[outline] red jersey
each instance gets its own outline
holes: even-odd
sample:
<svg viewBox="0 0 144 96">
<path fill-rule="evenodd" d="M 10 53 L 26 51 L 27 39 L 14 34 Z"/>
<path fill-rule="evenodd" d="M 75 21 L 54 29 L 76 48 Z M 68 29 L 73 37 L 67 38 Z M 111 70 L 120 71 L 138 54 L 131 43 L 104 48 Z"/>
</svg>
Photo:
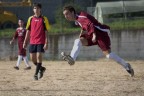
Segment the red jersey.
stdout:
<svg viewBox="0 0 144 96">
<path fill-rule="evenodd" d="M 26 33 L 26 29 L 22 28 L 24 29 L 18 28 L 17 27 L 14 37 L 15 39 L 18 38 L 18 44 L 23 44 L 25 37 Z"/>
<path fill-rule="evenodd" d="M 96 32 L 97 34 L 97 31 L 108 32 L 110 31 L 110 27 L 106 25 L 104 25 L 100 23 L 92 16 L 84 12 L 80 12 L 79 14 L 76 14 L 76 22 L 75 20 L 76 25 L 79 25 L 82 29 L 83 30 L 87 31 L 87 34 L 90 35 L 92 34 L 90 33 Z"/>
<path fill-rule="evenodd" d="M 46 27 L 47 21 L 48 21 L 46 17 L 41 16 L 39 17 L 38 17 L 33 16 L 29 17 L 29 19 L 27 23 L 26 29 L 30 31 L 30 44 L 45 44 L 45 40 L 46 36 L 45 37 L 45 32 L 47 29 L 47 25 Z M 45 18 L 45 23 L 44 21 Z"/>
</svg>

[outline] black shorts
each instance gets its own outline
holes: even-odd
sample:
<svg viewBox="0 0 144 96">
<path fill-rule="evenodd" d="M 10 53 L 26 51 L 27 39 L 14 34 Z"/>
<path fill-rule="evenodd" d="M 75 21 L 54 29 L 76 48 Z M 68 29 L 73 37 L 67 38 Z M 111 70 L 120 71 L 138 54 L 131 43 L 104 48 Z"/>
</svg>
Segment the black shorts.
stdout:
<svg viewBox="0 0 144 96">
<path fill-rule="evenodd" d="M 43 50 L 44 44 L 30 44 L 29 47 L 29 52 L 31 53 L 44 52 L 44 48 Z"/>
</svg>

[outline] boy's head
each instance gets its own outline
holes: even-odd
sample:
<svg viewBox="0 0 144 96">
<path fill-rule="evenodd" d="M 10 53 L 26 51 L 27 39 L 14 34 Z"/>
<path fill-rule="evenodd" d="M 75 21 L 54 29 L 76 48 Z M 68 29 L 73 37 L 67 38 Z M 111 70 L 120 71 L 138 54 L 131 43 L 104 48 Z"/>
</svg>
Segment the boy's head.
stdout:
<svg viewBox="0 0 144 96">
<path fill-rule="evenodd" d="M 67 20 L 72 21 L 76 20 L 75 19 L 75 16 L 76 12 L 74 8 L 75 7 L 69 6 L 65 6 L 63 9 L 63 14 Z"/>
<path fill-rule="evenodd" d="M 19 27 L 23 27 L 24 25 L 24 20 L 23 19 L 19 19 L 18 22 Z"/>
<path fill-rule="evenodd" d="M 34 2 L 33 7 L 34 14 L 39 16 L 40 14 L 41 16 L 41 11 L 42 5 L 39 3 L 35 3 Z"/>
</svg>

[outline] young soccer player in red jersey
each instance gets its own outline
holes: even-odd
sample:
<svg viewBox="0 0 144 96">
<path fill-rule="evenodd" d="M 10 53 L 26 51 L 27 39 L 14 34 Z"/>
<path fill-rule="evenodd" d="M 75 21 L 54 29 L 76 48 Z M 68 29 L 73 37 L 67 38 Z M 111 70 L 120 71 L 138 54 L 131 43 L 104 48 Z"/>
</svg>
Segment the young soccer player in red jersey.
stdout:
<svg viewBox="0 0 144 96">
<path fill-rule="evenodd" d="M 75 24 L 79 25 L 81 28 L 81 32 L 79 38 L 74 41 L 74 45 L 72 50 L 70 54 L 71 55 L 66 55 L 63 51 L 61 54 L 64 60 L 66 60 L 70 65 L 74 64 L 77 57 L 79 53 L 81 46 L 90 46 L 97 45 L 99 46 L 106 57 L 115 61 L 124 67 L 128 73 L 132 76 L 134 76 L 134 71 L 130 64 L 125 62 L 122 58 L 115 54 L 116 53 L 111 52 L 111 46 L 110 48 L 111 43 L 110 38 L 108 34 L 110 33 L 110 27 L 106 25 L 100 23 L 92 16 L 85 12 L 76 13 L 75 9 L 71 6 L 65 6 L 63 9 L 63 14 L 68 21 L 75 21 Z"/>
<path fill-rule="evenodd" d="M 22 60 L 23 59 L 27 67 L 24 69 L 27 70 L 31 69 L 31 67 L 28 61 L 26 54 L 26 49 L 23 48 L 23 44 L 26 33 L 26 29 L 24 27 L 24 21 L 21 19 L 19 19 L 18 22 L 19 27 L 17 28 L 14 36 L 10 42 L 11 45 L 13 43 L 15 39 L 18 39 L 18 45 L 19 53 L 17 63 L 15 67 L 14 68 L 18 70 L 19 70 L 19 66 Z"/>
<path fill-rule="evenodd" d="M 47 35 L 49 27 L 49 25 L 47 17 L 43 16 L 42 17 L 41 9 L 42 7 L 40 3 L 34 3 L 33 5 L 33 9 L 34 15 L 29 17 L 26 28 L 27 30 L 26 36 L 25 39 L 23 46 L 23 48 L 27 48 L 26 47 L 28 43 L 29 38 L 30 40 L 29 50 L 32 61 L 36 66 L 35 74 L 34 75 L 34 79 L 37 80 L 43 77 L 43 73 L 45 72 L 46 68 L 42 66 L 42 59 L 44 51 L 48 49 L 48 40 Z"/>
</svg>

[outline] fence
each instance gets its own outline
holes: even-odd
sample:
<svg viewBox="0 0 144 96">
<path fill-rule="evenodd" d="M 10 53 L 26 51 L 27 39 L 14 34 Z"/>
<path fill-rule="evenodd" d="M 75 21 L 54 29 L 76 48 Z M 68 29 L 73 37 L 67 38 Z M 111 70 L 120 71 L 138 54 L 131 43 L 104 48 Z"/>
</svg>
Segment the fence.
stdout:
<svg viewBox="0 0 144 96">
<path fill-rule="evenodd" d="M 143 40 L 144 36 L 144 29 L 143 25 L 144 15 L 141 13 L 144 13 L 144 11 L 142 10 L 137 10 L 136 12 L 128 13 L 130 12 L 123 11 L 122 13 L 110 14 L 101 14 L 101 15 L 103 18 L 103 22 L 111 27 L 111 44 L 112 51 L 124 58 L 133 60 L 144 59 L 144 44 Z M 79 32 L 73 32 L 75 33 L 65 34 L 49 35 L 49 48 L 45 53 L 45 54 L 44 58 L 50 60 L 60 60 L 60 53 L 63 51 L 70 53 L 71 49 L 72 49 L 73 45 L 75 39 L 78 38 Z M 10 47 L 9 42 L 11 38 L 1 38 L 0 41 L 0 59 L 11 59 L 17 56 L 17 43 L 11 46 Z M 97 46 L 93 46 L 89 47 L 83 47 L 78 57 L 78 60 L 96 60 L 100 58 L 104 57 L 104 56 L 101 51 Z M 49 14 L 53 14 L 51 15 L 54 19 L 54 13 L 58 7 L 54 6 L 56 7 L 52 6 L 55 4 L 54 0 L 47 1 L 49 0 L 43 0 L 42 4 L 43 2 L 44 4 L 43 11 L 45 15 Z M 29 8 L 27 8 L 22 7 L 17 9 L 18 8 L 11 9 L 14 13 L 20 15 L 18 16 L 23 17 L 26 19 L 32 14 L 32 10 L 29 6 Z M 96 7 L 87 7 L 87 12 L 93 15 L 93 12 L 96 12 Z M 126 8 L 136 8 L 136 7 L 132 5 L 128 7 Z M 62 3 L 61 0 L 57 0 L 59 5 L 60 4 Z M 123 5 L 121 6 L 123 10 L 124 4 L 122 3 Z M 47 4 L 51 5 L 51 8 L 48 6 L 47 5 Z M 55 11 L 50 11 L 46 9 L 54 10 Z M 23 14 L 21 14 L 21 10 L 23 10 Z M 112 8 L 115 9 L 115 12 L 117 8 Z M 51 22 L 54 22 L 52 19 Z M 101 10 L 105 10 L 107 9 L 103 9 Z M 29 56 L 29 52 L 27 55 Z M 138 5 L 138 6 L 142 7 L 139 5 Z M 9 9 L 11 8 L 6 8 Z"/>
</svg>

